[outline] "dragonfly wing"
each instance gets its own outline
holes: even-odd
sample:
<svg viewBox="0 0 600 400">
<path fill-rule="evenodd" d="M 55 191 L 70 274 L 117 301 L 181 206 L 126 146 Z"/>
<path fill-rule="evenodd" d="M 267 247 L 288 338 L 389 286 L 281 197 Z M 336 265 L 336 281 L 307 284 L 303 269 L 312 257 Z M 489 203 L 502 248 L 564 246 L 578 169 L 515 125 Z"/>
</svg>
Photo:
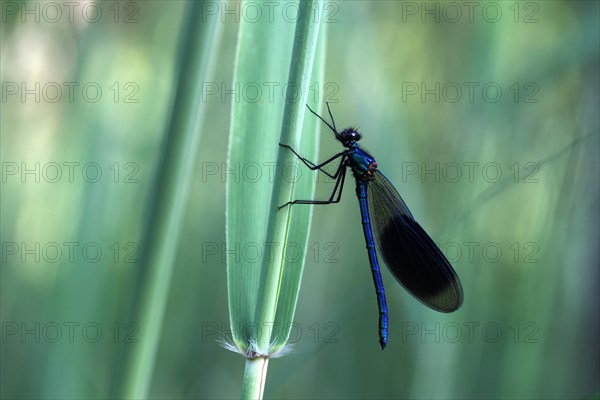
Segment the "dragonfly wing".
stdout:
<svg viewBox="0 0 600 400">
<path fill-rule="evenodd" d="M 432 309 L 443 312 L 451 312 L 456 310 L 461 306 L 463 299 L 463 290 L 459 279 L 448 260 L 429 236 L 413 217 L 400 195 L 386 177 L 378 171 L 374 171 L 374 179 L 367 184 L 368 207 L 371 218 L 375 240 L 378 250 L 388 268 L 403 287 L 420 301 Z"/>
</svg>

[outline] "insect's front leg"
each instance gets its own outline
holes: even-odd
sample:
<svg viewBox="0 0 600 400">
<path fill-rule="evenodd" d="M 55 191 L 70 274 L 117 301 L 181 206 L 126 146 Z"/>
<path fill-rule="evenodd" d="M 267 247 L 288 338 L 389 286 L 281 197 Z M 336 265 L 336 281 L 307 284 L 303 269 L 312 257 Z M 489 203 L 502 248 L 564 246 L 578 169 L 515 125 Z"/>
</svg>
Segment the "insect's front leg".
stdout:
<svg viewBox="0 0 600 400">
<path fill-rule="evenodd" d="M 279 145 L 292 151 L 309 169 L 314 170 L 318 170 L 322 172 L 332 179 L 337 179 L 340 170 L 339 167 L 335 174 L 331 174 L 322 168 L 338 158 L 343 156 L 342 163 L 344 160 L 344 156 L 346 156 L 347 151 L 341 152 L 333 156 L 327 160 L 320 164 L 316 164 L 299 155 L 291 146 L 279 143 Z"/>
</svg>

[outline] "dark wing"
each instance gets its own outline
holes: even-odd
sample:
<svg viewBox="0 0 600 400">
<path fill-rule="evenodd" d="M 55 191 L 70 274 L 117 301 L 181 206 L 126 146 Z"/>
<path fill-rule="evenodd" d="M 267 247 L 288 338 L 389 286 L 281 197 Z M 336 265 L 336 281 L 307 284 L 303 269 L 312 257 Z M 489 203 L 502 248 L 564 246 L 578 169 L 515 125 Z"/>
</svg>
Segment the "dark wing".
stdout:
<svg viewBox="0 0 600 400">
<path fill-rule="evenodd" d="M 442 312 L 451 312 L 457 310 L 463 302 L 463 290 L 459 279 L 449 262 L 437 246 L 424 230 L 414 219 L 408 208 L 396 190 L 383 174 L 376 170 L 373 180 L 369 181 L 367 187 L 369 213 L 371 218 L 375 240 L 379 252 L 389 269 L 402 286 L 421 302 L 435 310 Z"/>
</svg>

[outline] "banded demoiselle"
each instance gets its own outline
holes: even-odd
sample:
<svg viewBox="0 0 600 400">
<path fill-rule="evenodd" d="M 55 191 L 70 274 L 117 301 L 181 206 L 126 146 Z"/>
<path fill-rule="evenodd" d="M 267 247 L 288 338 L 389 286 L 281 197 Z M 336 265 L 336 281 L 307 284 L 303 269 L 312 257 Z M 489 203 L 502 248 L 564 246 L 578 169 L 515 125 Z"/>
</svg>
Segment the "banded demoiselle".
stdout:
<svg viewBox="0 0 600 400">
<path fill-rule="evenodd" d="M 347 128 L 340 132 L 337 129 L 328 103 L 326 103 L 331 122 L 330 124 L 307 105 L 308 109 L 332 130 L 335 136 L 346 149 L 319 164 L 315 164 L 299 155 L 294 149 L 284 144 L 279 145 L 290 150 L 311 170 L 318 170 L 335 180 L 335 186 L 328 200 L 296 200 L 288 202 L 279 208 L 295 204 L 306 204 L 321 205 L 339 203 L 342 194 L 347 168 L 351 167 L 356 183 L 356 192 L 359 202 L 363 228 L 379 309 L 379 341 L 383 351 L 388 341 L 388 312 L 383 282 L 381 276 L 377 254 L 380 254 L 393 275 L 404 288 L 418 300 L 427 306 L 437 311 L 447 313 L 455 311 L 460 307 L 463 301 L 463 292 L 460 280 L 446 257 L 416 220 L 399 194 L 391 183 L 379 170 L 376 160 L 358 145 L 361 136 L 355 128 Z M 337 159 L 341 159 L 337 171 L 331 174 L 322 168 Z"/>
</svg>

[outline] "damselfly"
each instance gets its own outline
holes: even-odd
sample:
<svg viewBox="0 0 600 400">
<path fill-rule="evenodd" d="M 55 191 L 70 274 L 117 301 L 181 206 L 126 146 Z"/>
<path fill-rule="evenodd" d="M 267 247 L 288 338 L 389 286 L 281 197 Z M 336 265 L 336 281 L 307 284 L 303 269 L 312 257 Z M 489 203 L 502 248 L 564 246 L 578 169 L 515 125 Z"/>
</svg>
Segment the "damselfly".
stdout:
<svg viewBox="0 0 600 400">
<path fill-rule="evenodd" d="M 331 121 L 331 125 L 307 105 L 308 109 L 332 130 L 335 136 L 346 149 L 320 164 L 315 164 L 299 155 L 294 149 L 284 144 L 279 145 L 291 150 L 310 170 L 318 170 L 335 180 L 335 185 L 332 193 L 328 200 L 294 200 L 279 207 L 296 204 L 311 204 L 318 205 L 338 203 L 342 194 L 347 168 L 351 167 L 356 183 L 356 192 L 359 202 L 365 240 L 378 302 L 379 314 L 379 343 L 384 350 L 388 339 L 388 312 L 384 288 L 377 255 L 379 253 L 394 276 L 405 289 L 425 305 L 437 311 L 448 313 L 457 310 L 463 302 L 463 290 L 459 279 L 446 257 L 414 218 L 403 200 L 392 184 L 379 170 L 375 159 L 358 145 L 361 136 L 355 128 L 347 128 L 340 132 L 337 129 L 328 104 L 326 103 Z M 332 174 L 322 168 L 337 159 L 341 159 L 337 171 Z"/>
</svg>

